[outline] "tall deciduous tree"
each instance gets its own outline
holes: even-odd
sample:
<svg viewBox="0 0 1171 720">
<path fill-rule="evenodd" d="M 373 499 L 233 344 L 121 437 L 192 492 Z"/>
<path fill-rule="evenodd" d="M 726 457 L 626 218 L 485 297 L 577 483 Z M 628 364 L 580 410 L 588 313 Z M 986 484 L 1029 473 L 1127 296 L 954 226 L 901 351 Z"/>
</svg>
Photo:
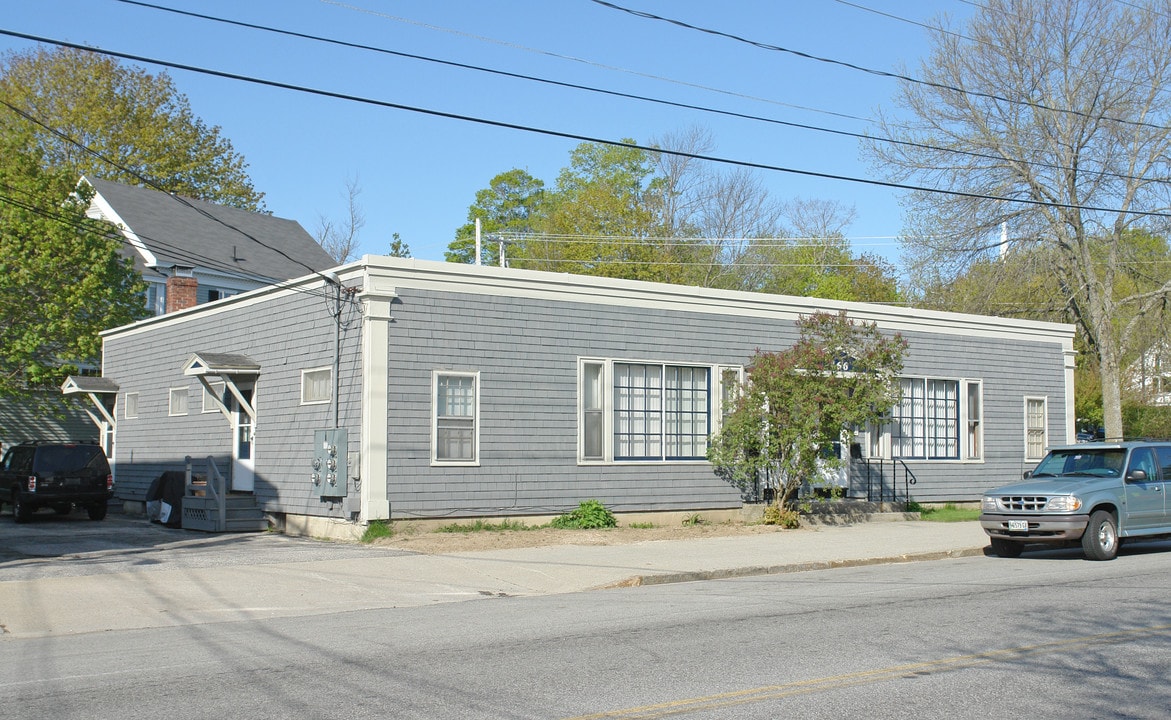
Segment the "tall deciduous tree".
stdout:
<svg viewBox="0 0 1171 720">
<path fill-rule="evenodd" d="M 343 264 L 357 257 L 360 246 L 360 233 L 366 222 L 365 214 L 357 200 L 362 192 L 358 179 L 354 177 L 346 180 L 347 213 L 342 221 L 332 220 L 323 215 L 319 215 L 315 238 L 320 246 L 339 264 Z"/>
<path fill-rule="evenodd" d="M 30 138 L 8 129 L 0 135 L 0 317 L 0 396 L 21 396 L 40 386 L 59 384 L 73 368 L 65 363 L 98 360 L 101 342 L 97 332 L 142 318 L 146 312 L 140 293 L 146 288 L 130 262 L 118 253 L 122 240 L 107 224 L 86 218 L 87 197 L 73 195 L 76 178 L 70 171 L 46 171 L 37 153 L 28 151 Z"/>
<path fill-rule="evenodd" d="M 817 313 L 798 319 L 799 339 L 791 348 L 776 352 L 757 352 L 747 368 L 745 383 L 733 410 L 709 446 L 708 456 L 718 476 L 746 491 L 760 481 L 776 489 L 775 505 L 782 509 L 803 482 L 817 480 L 819 449 L 886 413 L 899 399 L 898 378 L 907 344 L 900 335 L 884 336 L 873 323 L 855 321 L 842 314 Z"/>
<path fill-rule="evenodd" d="M 487 188 L 477 191 L 475 202 L 468 210 L 467 223 L 457 229 L 455 238 L 444 255 L 448 262 L 475 263 L 475 221 L 480 220 L 481 246 L 481 264 L 495 265 L 499 263 L 499 242 L 495 239 L 488 241 L 486 236 L 507 233 L 527 234 L 540 231 L 542 222 L 542 203 L 545 195 L 544 183 L 524 170 L 514 168 L 492 178 Z"/>
<path fill-rule="evenodd" d="M 651 151 L 632 146 L 583 143 L 573 150 L 569 162 L 550 189 L 523 170 L 512 170 L 494 177 L 469 209 L 467 224 L 458 229 L 445 257 L 452 262 L 474 262 L 474 219 L 480 219 L 483 242 L 482 262 L 499 263 L 499 237 L 505 238 L 505 255 L 515 267 L 723 288 L 812 295 L 843 300 L 892 301 L 899 297 L 892 268 L 877 258 L 853 257 L 843 231 L 853 218 L 853 208 L 822 201 L 776 202 L 754 174 L 746 170 L 723 173 L 692 157 L 712 150 L 709 132 L 695 128 L 655 140 Z M 813 241 L 776 241 L 776 237 L 810 237 Z"/>
<path fill-rule="evenodd" d="M 0 57 L 0 98 L 42 124 L 36 124 L 6 107 L 0 107 L 0 132 L 10 133 L 15 125 L 32 127 L 22 152 L 37 151 L 45 167 L 70 171 L 76 178 L 84 174 L 133 185 L 143 185 L 140 175 L 166 191 L 249 210 L 263 210 L 262 195 L 253 188 L 244 159 L 221 134 L 219 127 L 209 126 L 194 114 L 185 96 L 178 91 L 166 73 L 155 75 L 102 55 L 70 48 L 40 49 Z"/>
<path fill-rule="evenodd" d="M 1121 393 L 1124 358 L 1134 351 L 1146 315 L 1163 306 L 1171 292 L 1171 274 L 1163 267 L 1147 266 L 1152 282 L 1141 290 L 1124 294 L 1124 269 L 1135 260 L 1126 233 L 1143 228 L 1162 234 L 1171 197 L 1171 60 L 1171 16 L 1162 4 L 1105 0 L 987 0 L 960 32 L 936 32 L 933 51 L 918 71 L 921 82 L 903 82 L 896 102 L 906 112 L 884 123 L 884 134 L 908 144 L 871 143 L 870 148 L 881 167 L 894 170 L 890 178 L 965 194 L 916 193 L 910 197 L 909 235 L 918 269 L 946 281 L 998 250 L 1001 223 L 1006 224 L 1010 251 L 1028 248 L 1050 265 L 1046 268 L 1096 359 L 1102 383 L 1104 419 L 1108 435 L 1122 435 Z"/>
</svg>

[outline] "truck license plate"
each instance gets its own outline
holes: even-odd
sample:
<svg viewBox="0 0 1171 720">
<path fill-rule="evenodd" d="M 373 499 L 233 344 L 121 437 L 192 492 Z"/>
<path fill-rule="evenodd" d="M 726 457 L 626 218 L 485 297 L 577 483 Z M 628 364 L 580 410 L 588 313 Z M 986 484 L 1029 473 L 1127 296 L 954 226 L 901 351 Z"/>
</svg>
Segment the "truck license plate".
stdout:
<svg viewBox="0 0 1171 720">
<path fill-rule="evenodd" d="M 1008 530 L 1015 532 L 1027 532 L 1029 528 L 1027 520 L 1008 520 Z"/>
</svg>

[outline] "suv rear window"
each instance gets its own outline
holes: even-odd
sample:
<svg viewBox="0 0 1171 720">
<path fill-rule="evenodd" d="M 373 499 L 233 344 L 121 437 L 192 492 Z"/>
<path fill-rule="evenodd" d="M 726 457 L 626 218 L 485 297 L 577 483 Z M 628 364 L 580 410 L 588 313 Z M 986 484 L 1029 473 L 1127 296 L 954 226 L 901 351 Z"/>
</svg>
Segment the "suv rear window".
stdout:
<svg viewBox="0 0 1171 720">
<path fill-rule="evenodd" d="M 107 464 L 101 449 L 92 445 L 58 445 L 38 448 L 37 467 L 37 472 L 46 475 L 77 474 L 86 471 L 105 471 Z"/>
</svg>

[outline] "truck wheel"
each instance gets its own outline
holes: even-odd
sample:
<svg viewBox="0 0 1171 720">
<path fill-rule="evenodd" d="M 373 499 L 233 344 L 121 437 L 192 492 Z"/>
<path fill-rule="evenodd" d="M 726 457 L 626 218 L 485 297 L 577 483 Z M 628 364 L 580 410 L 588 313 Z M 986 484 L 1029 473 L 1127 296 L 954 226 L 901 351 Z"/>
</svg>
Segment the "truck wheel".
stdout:
<svg viewBox="0 0 1171 720">
<path fill-rule="evenodd" d="M 1005 540 L 998 538 L 991 538 L 990 542 L 993 553 L 1002 558 L 1018 558 L 1022 553 L 1024 544 Z"/>
<path fill-rule="evenodd" d="M 16 523 L 27 523 L 31 518 L 34 508 L 23 500 L 18 489 L 14 487 L 12 498 L 13 512 L 14 518 Z"/>
<path fill-rule="evenodd" d="M 95 521 L 99 521 L 105 518 L 107 514 L 107 506 L 106 502 L 100 502 L 87 507 L 87 511 L 89 519 Z"/>
<path fill-rule="evenodd" d="M 1101 561 L 1113 560 L 1117 555 L 1119 544 L 1115 520 L 1112 514 L 1103 510 L 1099 510 L 1092 513 L 1085 531 L 1082 537 L 1082 545 L 1084 553 L 1087 559 Z"/>
</svg>

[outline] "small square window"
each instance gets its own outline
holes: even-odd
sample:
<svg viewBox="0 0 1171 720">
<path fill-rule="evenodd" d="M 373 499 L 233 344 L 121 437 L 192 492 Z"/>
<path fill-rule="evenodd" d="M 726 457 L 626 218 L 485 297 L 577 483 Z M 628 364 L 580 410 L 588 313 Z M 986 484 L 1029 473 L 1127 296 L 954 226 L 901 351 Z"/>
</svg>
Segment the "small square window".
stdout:
<svg viewBox="0 0 1171 720">
<path fill-rule="evenodd" d="M 134 392 L 132 393 L 126 393 L 124 397 L 124 417 L 127 419 L 133 419 L 138 417 L 138 409 L 139 393 Z"/>
<path fill-rule="evenodd" d="M 301 394 L 301 404 L 322 404 L 330 402 L 332 395 L 332 368 L 327 367 L 302 371 Z"/>
<path fill-rule="evenodd" d="M 224 382 L 209 383 L 212 391 L 210 393 L 207 386 L 202 387 L 202 413 L 210 413 L 218 411 L 219 407 L 216 401 L 224 397 L 226 387 Z"/>
<path fill-rule="evenodd" d="M 169 409 L 168 414 L 171 416 L 183 416 L 188 414 L 188 402 L 189 390 L 186 386 L 182 388 L 171 388 L 169 395 Z"/>
</svg>

